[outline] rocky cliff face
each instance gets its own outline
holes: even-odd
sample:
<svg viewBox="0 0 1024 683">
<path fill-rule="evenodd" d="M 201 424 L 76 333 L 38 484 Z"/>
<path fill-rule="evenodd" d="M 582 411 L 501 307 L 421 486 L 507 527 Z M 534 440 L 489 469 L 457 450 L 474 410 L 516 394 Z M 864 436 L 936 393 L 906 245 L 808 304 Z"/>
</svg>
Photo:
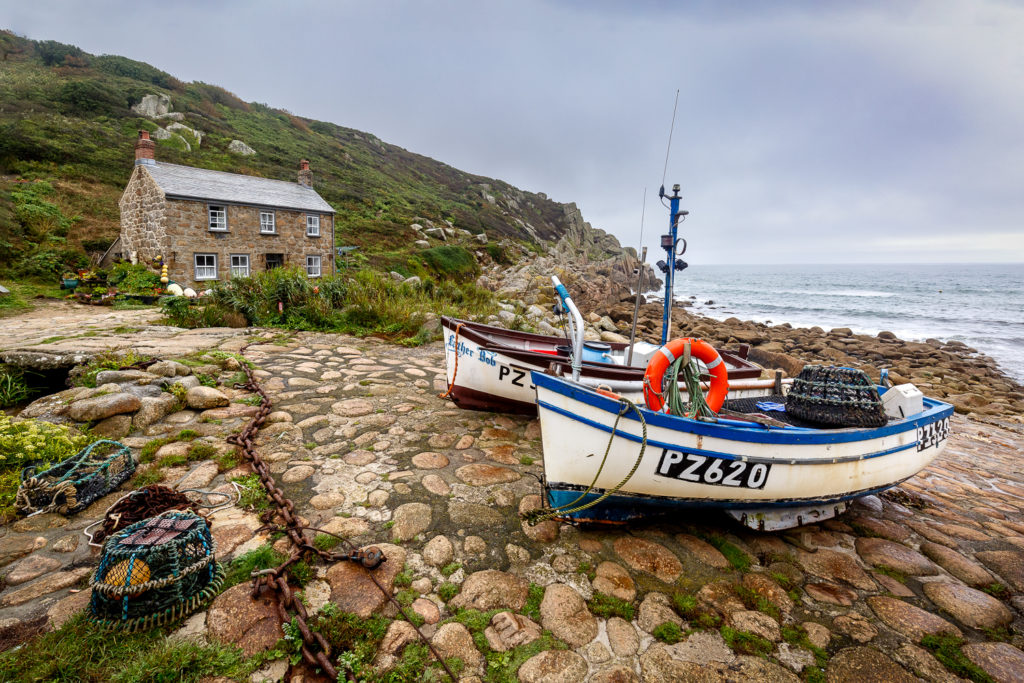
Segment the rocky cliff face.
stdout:
<svg viewBox="0 0 1024 683">
<path fill-rule="evenodd" d="M 555 274 L 568 288 L 574 300 L 583 312 L 605 311 L 623 302 L 632 302 L 637 282 L 636 270 L 640 264 L 636 251 L 630 247 L 623 247 L 615 237 L 585 221 L 579 208 L 573 203 L 563 204 L 565 230 L 557 239 L 545 242 L 546 251 L 538 256 L 524 249 L 518 262 L 514 267 L 495 267 L 486 272 L 482 283 L 497 291 L 503 296 L 520 300 L 527 304 L 549 304 L 555 300 L 550 277 Z M 643 291 L 655 290 L 662 285 L 650 265 L 644 264 Z"/>
</svg>

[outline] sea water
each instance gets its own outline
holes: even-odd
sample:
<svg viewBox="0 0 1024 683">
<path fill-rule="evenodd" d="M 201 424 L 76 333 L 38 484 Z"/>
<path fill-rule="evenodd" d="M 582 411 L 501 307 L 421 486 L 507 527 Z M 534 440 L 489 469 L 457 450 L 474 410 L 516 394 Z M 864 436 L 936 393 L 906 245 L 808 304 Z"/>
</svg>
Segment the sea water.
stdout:
<svg viewBox="0 0 1024 683">
<path fill-rule="evenodd" d="M 872 334 L 887 330 L 906 340 L 939 339 L 945 341 L 959 340 L 996 360 L 1004 372 L 1024 383 L 1024 264 L 882 264 L 878 265 L 696 265 L 676 274 L 676 301 L 691 300 L 690 311 L 721 320 L 731 317 L 774 324 L 789 323 L 796 327 L 850 327 L 855 333 Z"/>
</svg>

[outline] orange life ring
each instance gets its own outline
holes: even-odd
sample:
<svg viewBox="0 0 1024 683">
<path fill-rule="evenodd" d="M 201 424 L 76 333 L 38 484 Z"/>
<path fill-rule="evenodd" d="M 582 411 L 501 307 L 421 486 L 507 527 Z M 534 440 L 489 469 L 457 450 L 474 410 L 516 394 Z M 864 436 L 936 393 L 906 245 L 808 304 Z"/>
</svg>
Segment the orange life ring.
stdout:
<svg viewBox="0 0 1024 683">
<path fill-rule="evenodd" d="M 718 352 L 709 344 L 700 339 L 680 338 L 671 341 L 656 352 L 648 363 L 645 374 L 643 391 L 646 403 L 651 410 L 668 413 L 669 409 L 666 403 L 662 400 L 664 375 L 667 369 L 674 361 L 685 353 L 685 347 L 689 343 L 691 356 L 704 362 L 711 376 L 711 385 L 706 397 L 707 405 L 716 413 L 720 410 L 728 392 L 728 376 L 727 369 Z"/>
</svg>

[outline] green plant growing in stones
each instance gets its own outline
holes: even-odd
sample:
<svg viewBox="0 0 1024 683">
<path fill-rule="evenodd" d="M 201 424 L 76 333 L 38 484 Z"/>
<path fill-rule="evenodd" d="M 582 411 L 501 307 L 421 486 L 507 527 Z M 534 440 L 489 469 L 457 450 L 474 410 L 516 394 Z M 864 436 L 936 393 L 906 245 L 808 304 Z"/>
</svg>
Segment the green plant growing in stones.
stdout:
<svg viewBox="0 0 1024 683">
<path fill-rule="evenodd" d="M 898 570 L 883 564 L 879 564 L 875 566 L 875 570 L 880 574 L 887 576 L 896 580 L 901 583 L 905 584 L 907 582 L 908 578 L 906 574 Z"/>
<path fill-rule="evenodd" d="M 627 621 L 633 620 L 635 610 L 633 604 L 627 601 L 601 592 L 595 592 L 588 603 L 588 607 L 593 614 L 605 619 L 615 616 L 621 617 Z"/>
<path fill-rule="evenodd" d="M 688 621 L 694 619 L 698 614 L 696 597 L 692 595 L 684 593 L 676 593 L 672 596 L 672 600 L 675 610 L 683 619 Z"/>
<path fill-rule="evenodd" d="M 251 580 L 251 571 L 273 568 L 279 565 L 286 559 L 284 555 L 277 551 L 269 544 L 264 544 L 258 548 L 254 549 L 232 560 L 227 567 L 224 586 L 224 590 L 238 584 Z"/>
<path fill-rule="evenodd" d="M 289 574 L 293 580 L 301 586 L 305 586 L 313 577 L 313 570 L 305 560 L 300 560 L 291 564 L 288 568 Z"/>
<path fill-rule="evenodd" d="M 554 637 L 550 631 L 542 630 L 540 638 L 530 643 L 516 647 L 506 652 L 498 652 L 488 649 L 484 651 L 487 662 L 487 669 L 484 679 L 487 683 L 518 683 L 519 679 L 517 673 L 520 667 L 531 658 L 544 651 L 569 649 L 567 645 Z"/>
<path fill-rule="evenodd" d="M 114 370 L 139 363 L 150 359 L 150 357 L 137 354 L 133 351 L 128 351 L 122 354 L 107 352 L 95 357 L 85 365 L 81 367 L 74 382 L 76 386 L 83 386 L 96 389 L 96 377 L 102 370 Z"/>
<path fill-rule="evenodd" d="M 827 664 L 829 657 L 828 652 L 824 649 L 816 646 L 810 642 L 808 635 L 805 629 L 795 626 L 783 626 L 781 629 L 781 634 L 784 641 L 794 646 L 804 648 L 813 653 L 818 667 L 824 668 Z"/>
<path fill-rule="evenodd" d="M 410 588 L 400 590 L 395 596 L 396 600 L 404 607 L 408 608 L 418 596 L 418 592 Z"/>
<path fill-rule="evenodd" d="M 529 585 L 527 600 L 521 613 L 537 622 L 541 620 L 540 612 L 539 608 L 543 598 L 545 590 L 543 586 L 531 582 Z"/>
<path fill-rule="evenodd" d="M 164 473 L 157 467 L 149 467 L 138 472 L 131 481 L 131 484 L 137 489 L 161 482 L 164 478 Z"/>
<path fill-rule="evenodd" d="M 523 455 L 520 459 L 520 464 L 527 466 L 531 466 L 536 461 L 532 457 Z"/>
<path fill-rule="evenodd" d="M 1002 584 L 997 582 L 988 585 L 981 588 L 982 591 L 1001 600 L 1008 600 L 1011 594 L 1008 588 Z"/>
<path fill-rule="evenodd" d="M 965 642 L 962 638 L 946 634 L 936 635 L 929 635 L 923 636 L 920 645 L 928 650 L 951 672 L 961 677 L 966 678 L 977 683 L 994 683 L 993 679 L 982 669 L 972 662 L 961 650 Z"/>
<path fill-rule="evenodd" d="M 748 555 L 739 548 L 720 535 L 715 534 L 711 534 L 706 537 L 707 541 L 722 553 L 734 568 L 742 572 L 748 571 L 751 565 L 751 560 Z"/>
<path fill-rule="evenodd" d="M 342 539 L 336 537 L 328 534 L 316 534 L 313 541 L 314 546 L 319 550 L 325 551 L 329 551 L 341 543 Z"/>
<path fill-rule="evenodd" d="M 452 562 L 447 564 L 440 568 L 440 572 L 445 578 L 449 577 L 457 571 L 462 567 L 461 563 L 456 562 Z"/>
<path fill-rule="evenodd" d="M 233 478 L 232 481 L 240 485 L 241 489 L 238 503 L 241 507 L 253 510 L 257 512 L 261 512 L 269 508 L 271 504 L 268 494 L 261 481 L 258 474 L 254 473 L 247 475 Z"/>
<path fill-rule="evenodd" d="M 389 621 L 383 617 L 375 616 L 363 619 L 353 614 L 333 609 L 324 609 L 315 616 L 311 625 L 328 641 L 336 652 L 340 652 L 339 663 L 354 674 L 357 680 L 364 680 L 371 672 L 370 665 L 387 630 Z"/>
<path fill-rule="evenodd" d="M 186 397 L 188 390 L 183 384 L 178 383 L 168 384 L 167 391 L 172 394 L 180 406 L 184 406 L 186 403 Z"/>
<path fill-rule="evenodd" d="M 461 590 L 459 585 L 449 582 L 445 582 L 438 586 L 437 591 L 438 596 L 446 603 L 456 596 Z"/>
<path fill-rule="evenodd" d="M 989 640 L 993 641 L 1012 642 L 1013 636 L 1013 632 L 1005 626 L 1001 627 L 991 628 L 985 628 L 981 629 Z"/>
<path fill-rule="evenodd" d="M 233 402 L 250 406 L 258 406 L 262 403 L 262 398 L 257 394 L 253 394 L 255 395 L 240 398 L 236 398 Z"/>
<path fill-rule="evenodd" d="M 748 609 L 756 610 L 768 615 L 777 621 L 782 621 L 781 613 L 778 607 L 773 603 L 763 596 L 742 584 L 738 584 L 733 587 L 736 594 Z"/>
<path fill-rule="evenodd" d="M 413 581 L 412 572 L 406 564 L 402 570 L 395 576 L 394 585 L 400 587 L 409 587 Z"/>
<path fill-rule="evenodd" d="M 0 365 L 0 408 L 5 408 L 26 400 L 30 395 L 31 391 L 24 377 L 24 371 L 17 367 L 6 365 Z"/>
<path fill-rule="evenodd" d="M 217 454 L 217 450 L 213 445 L 205 443 L 194 443 L 189 449 L 187 456 L 188 461 L 198 461 L 210 459 Z"/>
<path fill-rule="evenodd" d="M 183 455 L 172 454 L 164 456 L 158 461 L 157 466 L 160 467 L 174 467 L 186 464 L 188 461 L 187 457 Z"/>
<path fill-rule="evenodd" d="M 683 638 L 683 633 L 679 625 L 672 622 L 665 622 L 654 628 L 652 635 L 658 640 L 670 645 L 680 642 Z"/>
<path fill-rule="evenodd" d="M 773 651 L 774 647 L 771 641 L 755 634 L 734 629 L 728 626 L 723 626 L 720 630 L 722 637 L 733 651 L 739 654 L 743 654 L 766 657 Z"/>
<path fill-rule="evenodd" d="M 237 453 L 234 451 L 227 451 L 215 455 L 214 459 L 218 467 L 218 472 L 225 472 L 235 468 L 239 465 L 239 461 Z"/>
<path fill-rule="evenodd" d="M 778 583 L 783 590 L 790 591 L 798 587 L 798 584 L 787 575 L 781 572 L 769 572 L 769 576 Z"/>
<path fill-rule="evenodd" d="M 803 680 L 807 683 L 827 683 L 827 678 L 823 669 L 816 667 L 810 666 L 803 669 L 802 676 Z"/>
<path fill-rule="evenodd" d="M 210 375 L 202 373 L 196 373 L 195 376 L 199 381 L 202 386 L 215 387 L 219 384 L 216 378 Z"/>
<path fill-rule="evenodd" d="M 319 445 L 315 442 L 312 441 L 304 443 L 304 447 L 309 450 L 313 450 L 314 449 Z"/>
</svg>

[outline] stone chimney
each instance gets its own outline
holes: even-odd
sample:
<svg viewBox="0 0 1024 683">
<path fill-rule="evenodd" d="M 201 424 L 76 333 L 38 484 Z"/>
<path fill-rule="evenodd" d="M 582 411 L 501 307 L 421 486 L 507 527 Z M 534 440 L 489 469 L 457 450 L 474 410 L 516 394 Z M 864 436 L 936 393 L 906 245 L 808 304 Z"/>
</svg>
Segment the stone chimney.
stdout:
<svg viewBox="0 0 1024 683">
<path fill-rule="evenodd" d="M 140 130 L 138 139 L 135 145 L 135 165 L 144 164 L 151 165 L 155 164 L 155 144 L 150 138 L 148 131 L 144 130 Z"/>
<path fill-rule="evenodd" d="M 312 187 L 312 173 L 309 166 L 309 161 L 303 158 L 300 162 L 300 168 L 298 172 L 298 184 L 308 187 Z"/>
</svg>

